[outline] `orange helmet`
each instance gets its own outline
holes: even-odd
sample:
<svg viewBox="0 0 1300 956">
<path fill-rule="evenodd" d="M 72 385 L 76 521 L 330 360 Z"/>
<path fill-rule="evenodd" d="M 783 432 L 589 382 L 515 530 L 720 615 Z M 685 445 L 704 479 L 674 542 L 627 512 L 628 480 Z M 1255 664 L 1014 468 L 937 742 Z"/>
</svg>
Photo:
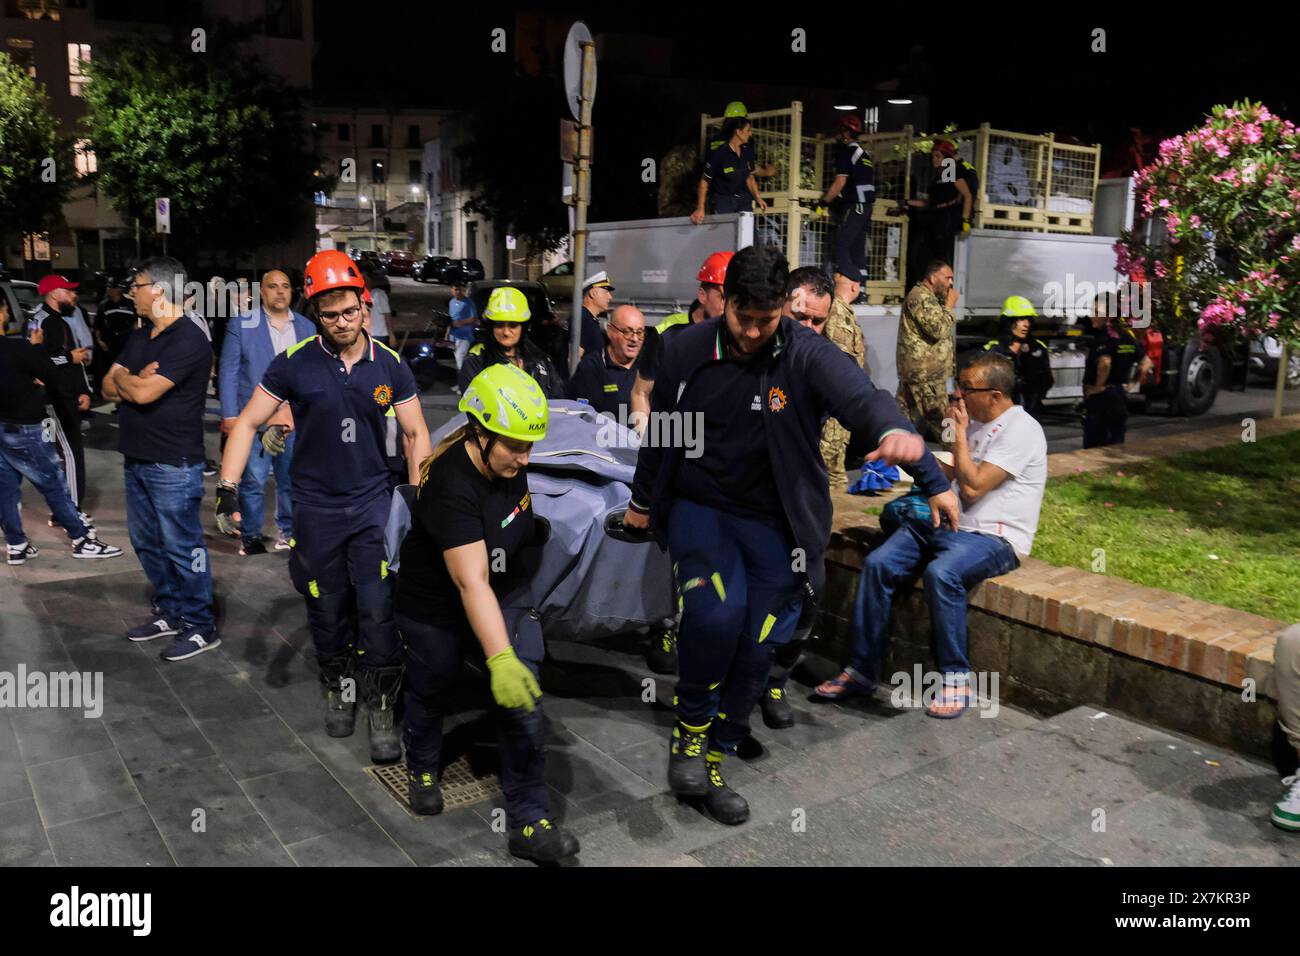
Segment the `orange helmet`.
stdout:
<svg viewBox="0 0 1300 956">
<path fill-rule="evenodd" d="M 733 251 L 718 251 L 708 256 L 704 262 L 697 276 L 699 282 L 720 285 L 724 283 L 727 268 L 734 255 Z"/>
<path fill-rule="evenodd" d="M 355 263 L 346 253 L 340 250 L 324 250 L 313 256 L 306 265 L 304 281 L 304 290 L 308 300 L 321 293 L 337 289 L 350 288 L 357 290 L 359 295 L 365 288 L 365 284 Z"/>
<path fill-rule="evenodd" d="M 373 302 L 369 287 L 362 289 L 361 298 L 363 303 L 368 306 L 372 306 Z"/>
</svg>

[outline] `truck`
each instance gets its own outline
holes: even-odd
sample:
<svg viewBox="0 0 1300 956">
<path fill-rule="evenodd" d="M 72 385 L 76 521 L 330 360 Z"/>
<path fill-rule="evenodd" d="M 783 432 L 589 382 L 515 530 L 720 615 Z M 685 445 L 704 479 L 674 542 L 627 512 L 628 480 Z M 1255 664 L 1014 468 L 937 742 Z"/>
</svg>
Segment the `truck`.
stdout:
<svg viewBox="0 0 1300 956">
<path fill-rule="evenodd" d="M 1134 222 L 1134 197 L 1131 179 L 1099 180 L 1100 147 L 1058 142 L 1053 134 L 1019 134 L 984 125 L 974 130 L 943 134 L 958 144 L 959 155 L 976 167 L 980 182 L 971 233 L 956 243 L 954 261 L 958 350 L 981 346 L 994 334 L 1002 303 L 1009 295 L 1025 295 L 1038 306 L 1040 318 L 1032 332 L 1049 346 L 1055 382 L 1044 404 L 1070 407 L 1081 400 L 1085 355 L 1083 332 L 1094 292 L 1123 289 L 1140 305 L 1143 293 L 1116 272 L 1115 242 Z M 812 208 L 831 178 L 830 137 L 802 135 L 802 105 L 795 101 L 790 108 L 749 114 L 760 159 L 776 168 L 759 189 L 770 206 L 766 213 L 747 212 L 707 216 L 701 225 L 676 217 L 588 224 L 587 271 L 608 271 L 624 300 L 640 307 L 651 324 L 662 316 L 685 309 L 697 292 L 696 271 L 707 254 L 767 241 L 783 246 L 791 265 L 822 265 L 829 258 L 831 223 Z M 901 206 L 927 179 L 929 139 L 907 130 L 864 134 L 859 139 L 875 159 L 877 192 L 867 244 L 869 271 L 865 303 L 853 306 L 866 345 L 868 369 L 875 384 L 893 392 L 898 384 L 895 356 L 910 223 Z M 1163 402 L 1170 414 L 1199 415 L 1210 409 L 1231 365 L 1229 357 L 1196 341 L 1183 346 L 1165 342 L 1148 310 L 1134 325 L 1155 364 L 1147 378 L 1129 384 L 1132 402 Z M 722 118 L 701 116 L 701 148 Z"/>
</svg>

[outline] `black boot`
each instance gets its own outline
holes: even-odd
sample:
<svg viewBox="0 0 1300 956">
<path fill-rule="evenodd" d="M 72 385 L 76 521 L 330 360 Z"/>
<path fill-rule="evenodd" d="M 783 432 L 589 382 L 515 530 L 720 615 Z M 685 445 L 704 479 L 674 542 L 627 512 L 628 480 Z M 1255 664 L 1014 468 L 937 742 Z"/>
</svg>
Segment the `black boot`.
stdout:
<svg viewBox="0 0 1300 956">
<path fill-rule="evenodd" d="M 679 796 L 705 796 L 709 791 L 708 771 L 705 763 L 708 723 L 696 729 L 677 720 L 673 731 L 668 772 L 669 788 Z"/>
<path fill-rule="evenodd" d="M 770 686 L 764 689 L 763 695 L 760 699 L 760 706 L 763 722 L 769 729 L 786 729 L 795 726 L 795 719 L 794 712 L 787 699 L 784 688 Z"/>
<path fill-rule="evenodd" d="M 745 799 L 727 785 L 720 772 L 722 757 L 720 753 L 712 752 L 707 755 L 708 792 L 705 798 L 705 806 L 711 816 L 720 823 L 727 825 L 738 825 L 747 821 L 749 817 L 749 807 Z"/>
<path fill-rule="evenodd" d="M 667 675 L 677 673 L 677 664 L 676 633 L 674 628 L 667 628 L 661 633 L 652 637 L 646 657 L 647 664 L 651 671 L 657 674 Z"/>
<path fill-rule="evenodd" d="M 408 804 L 414 812 L 421 815 L 438 815 L 444 810 L 444 801 L 436 775 L 431 772 L 416 773 L 408 770 Z"/>
<path fill-rule="evenodd" d="M 377 668 L 362 667 L 358 669 L 361 687 L 367 704 L 371 761 L 378 764 L 395 763 L 401 758 L 401 745 L 396 728 L 394 707 L 401 689 L 403 670 L 402 666 Z"/>
<path fill-rule="evenodd" d="M 328 736 L 337 738 L 348 737 L 353 733 L 355 717 L 356 685 L 353 676 L 354 656 L 350 650 L 333 657 L 318 657 L 320 676 L 326 702 L 325 726 Z"/>
<path fill-rule="evenodd" d="M 577 838 L 567 831 L 554 826 L 546 819 L 542 819 L 511 833 L 508 843 L 509 852 L 516 857 L 539 863 L 551 863 L 577 854 L 580 848 Z"/>
</svg>

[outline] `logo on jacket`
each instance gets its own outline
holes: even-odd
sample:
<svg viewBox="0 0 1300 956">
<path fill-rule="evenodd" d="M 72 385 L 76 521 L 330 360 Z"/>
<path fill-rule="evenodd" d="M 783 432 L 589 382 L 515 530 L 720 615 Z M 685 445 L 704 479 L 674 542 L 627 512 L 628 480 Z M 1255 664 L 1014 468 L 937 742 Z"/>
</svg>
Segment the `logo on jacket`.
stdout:
<svg viewBox="0 0 1300 956">
<path fill-rule="evenodd" d="M 768 400 L 769 408 L 773 413 L 777 413 L 783 410 L 786 406 L 788 402 L 787 397 L 783 390 L 774 385 L 769 391 Z"/>
<path fill-rule="evenodd" d="M 392 389 L 388 384 L 383 384 L 376 387 L 373 393 L 373 397 L 376 402 L 382 406 L 386 406 L 391 402 L 392 396 Z"/>
<path fill-rule="evenodd" d="M 525 493 L 519 504 L 514 509 L 501 523 L 501 528 L 503 529 L 513 522 L 515 518 L 529 507 L 531 499 L 530 493 Z"/>
</svg>

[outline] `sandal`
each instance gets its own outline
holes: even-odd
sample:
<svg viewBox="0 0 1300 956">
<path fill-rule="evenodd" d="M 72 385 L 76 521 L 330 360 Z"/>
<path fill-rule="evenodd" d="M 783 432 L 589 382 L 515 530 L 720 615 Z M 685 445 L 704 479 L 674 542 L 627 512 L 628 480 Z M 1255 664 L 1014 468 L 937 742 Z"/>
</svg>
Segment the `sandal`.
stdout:
<svg viewBox="0 0 1300 956">
<path fill-rule="evenodd" d="M 953 686 L 944 685 L 935 701 L 926 707 L 927 716 L 937 719 L 954 719 L 960 717 L 964 711 L 972 705 L 970 685 Z"/>
<path fill-rule="evenodd" d="M 843 700 L 858 696 L 870 696 L 874 694 L 874 688 L 860 682 L 846 671 L 839 674 L 836 678 L 825 681 L 815 688 L 815 693 L 820 697 L 830 700 Z"/>
</svg>

